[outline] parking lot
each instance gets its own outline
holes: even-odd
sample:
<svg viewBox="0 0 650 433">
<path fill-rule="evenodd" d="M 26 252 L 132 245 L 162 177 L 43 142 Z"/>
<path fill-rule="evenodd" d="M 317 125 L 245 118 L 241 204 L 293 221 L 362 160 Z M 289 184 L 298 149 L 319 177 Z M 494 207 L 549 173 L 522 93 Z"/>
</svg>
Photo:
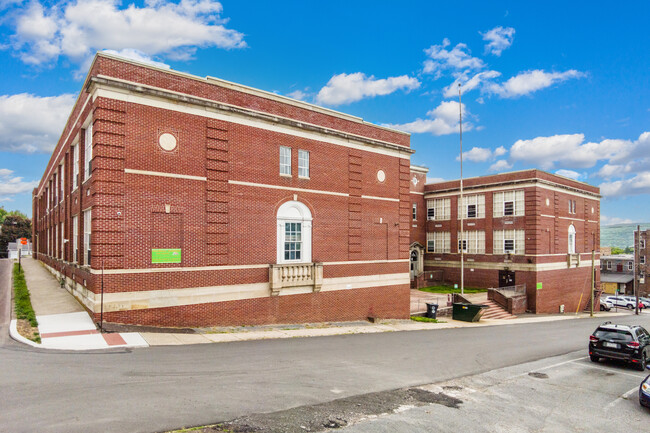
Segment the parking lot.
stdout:
<svg viewBox="0 0 650 433">
<path fill-rule="evenodd" d="M 634 432 L 648 431 L 650 423 L 650 410 L 640 406 L 638 402 L 638 388 L 642 380 L 650 371 L 640 372 L 622 363 L 606 362 L 592 363 L 586 355 L 586 347 L 584 351 L 492 371 L 486 373 L 421 387 L 429 391 L 450 397 L 439 400 L 445 404 L 434 404 L 418 407 L 402 407 L 390 414 L 371 417 L 344 428 L 345 432 L 460 432 Z"/>
</svg>

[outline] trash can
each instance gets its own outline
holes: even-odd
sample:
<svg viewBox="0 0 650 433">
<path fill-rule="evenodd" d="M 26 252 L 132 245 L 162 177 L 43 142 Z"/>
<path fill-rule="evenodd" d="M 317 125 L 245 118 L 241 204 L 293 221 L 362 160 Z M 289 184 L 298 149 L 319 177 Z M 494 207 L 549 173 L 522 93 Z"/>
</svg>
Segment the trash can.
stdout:
<svg viewBox="0 0 650 433">
<path fill-rule="evenodd" d="M 439 306 L 438 304 L 430 303 L 426 303 L 427 307 L 427 311 L 426 316 L 427 318 L 436 319 L 437 315 L 437 310 Z"/>
<path fill-rule="evenodd" d="M 457 320 L 469 322 L 478 322 L 485 311 L 488 307 L 487 305 L 476 304 L 462 303 L 454 303 L 452 311 L 452 319 Z"/>
</svg>

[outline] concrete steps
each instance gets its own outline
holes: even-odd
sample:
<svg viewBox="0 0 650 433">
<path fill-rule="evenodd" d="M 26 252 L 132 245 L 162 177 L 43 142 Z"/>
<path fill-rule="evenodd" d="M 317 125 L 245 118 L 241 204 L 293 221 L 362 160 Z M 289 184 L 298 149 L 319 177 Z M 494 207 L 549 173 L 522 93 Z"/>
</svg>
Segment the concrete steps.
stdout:
<svg viewBox="0 0 650 433">
<path fill-rule="evenodd" d="M 487 311 L 483 312 L 482 319 L 512 319 L 517 317 L 509 313 L 497 304 L 492 301 L 488 300 L 482 303 L 483 305 L 487 305 L 488 307 Z"/>
</svg>

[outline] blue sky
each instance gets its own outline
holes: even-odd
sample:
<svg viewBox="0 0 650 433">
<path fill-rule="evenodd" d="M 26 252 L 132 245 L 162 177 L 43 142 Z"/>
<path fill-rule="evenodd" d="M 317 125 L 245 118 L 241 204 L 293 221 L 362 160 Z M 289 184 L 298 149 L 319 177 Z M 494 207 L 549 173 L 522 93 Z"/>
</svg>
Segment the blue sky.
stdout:
<svg viewBox="0 0 650 433">
<path fill-rule="evenodd" d="M 95 52 L 106 50 L 201 76 L 209 75 L 312 102 L 412 133 L 413 163 L 428 166 L 430 180 L 458 178 L 458 82 L 463 88 L 465 176 L 474 176 L 536 167 L 568 176 L 602 187 L 602 224 L 650 221 L 650 35 L 647 30 L 650 2 L 631 2 L 622 7 L 610 2 L 386 2 L 378 1 L 278 2 L 187 0 L 176 2 L 157 0 L 139 2 L 99 0 L 51 2 L 0 0 L 0 205 L 31 214 L 31 191 L 42 174 Z"/>
</svg>

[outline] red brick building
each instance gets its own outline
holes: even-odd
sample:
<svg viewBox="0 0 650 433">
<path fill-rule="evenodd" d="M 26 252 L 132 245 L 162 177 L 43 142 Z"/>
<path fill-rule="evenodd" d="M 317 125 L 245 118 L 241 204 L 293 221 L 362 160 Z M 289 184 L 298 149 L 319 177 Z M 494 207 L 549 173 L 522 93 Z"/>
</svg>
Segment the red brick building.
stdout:
<svg viewBox="0 0 650 433">
<path fill-rule="evenodd" d="M 98 54 L 40 183 L 33 193 L 34 255 L 62 278 L 67 288 L 98 318 L 102 289 L 105 321 L 166 326 L 189 326 L 353 320 L 370 317 L 407 318 L 409 313 L 410 175 L 410 135 L 368 123 L 359 118 L 215 78 L 203 78 Z"/>
<path fill-rule="evenodd" d="M 647 229 L 634 232 L 634 259 L 635 265 L 633 270 L 638 290 L 639 296 L 650 297 L 650 282 L 645 278 L 648 274 L 648 265 L 647 260 L 650 259 L 648 243 L 650 240 L 650 230 Z"/>
<path fill-rule="evenodd" d="M 483 288 L 526 285 L 528 310 L 538 313 L 557 313 L 563 304 L 565 311 L 581 310 L 589 303 L 591 283 L 591 251 L 595 250 L 596 283 L 599 278 L 600 194 L 598 188 L 581 182 L 537 170 L 521 171 L 467 179 L 463 183 L 463 204 L 459 204 L 459 180 L 425 185 L 422 191 L 414 190 L 417 177 L 413 177 L 412 192 L 412 206 L 422 210 L 412 225 L 412 233 L 417 233 L 415 241 L 425 246 L 424 273 L 418 285 L 439 281 L 460 284 L 460 248 L 464 248 L 465 285 Z M 460 242 L 460 212 L 464 217 L 464 242 Z M 421 230 L 426 223 L 426 234 Z"/>
</svg>

